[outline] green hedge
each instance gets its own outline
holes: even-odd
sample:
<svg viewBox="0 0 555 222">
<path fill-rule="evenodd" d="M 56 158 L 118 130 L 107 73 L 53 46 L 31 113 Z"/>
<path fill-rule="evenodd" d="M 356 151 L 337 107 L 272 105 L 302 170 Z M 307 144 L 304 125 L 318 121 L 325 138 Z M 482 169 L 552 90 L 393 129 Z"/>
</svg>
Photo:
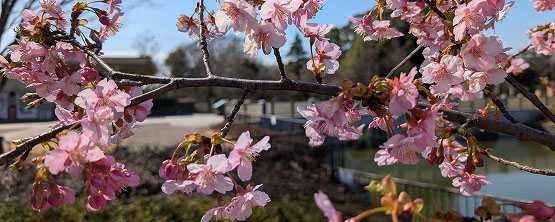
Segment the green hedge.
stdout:
<svg viewBox="0 0 555 222">
<path fill-rule="evenodd" d="M 90 213 L 84 209 L 84 201 L 81 197 L 76 204 L 50 209 L 41 213 L 33 211 L 28 200 L 11 201 L 0 205 L 0 217 L 2 221 L 26 222 L 37 221 L 45 222 L 52 221 L 66 221 L 70 222 L 91 221 L 119 222 L 130 221 L 154 221 L 158 222 L 173 221 L 199 221 L 203 214 L 215 204 L 215 201 L 200 196 L 194 197 L 189 197 L 182 195 L 172 195 L 172 196 L 157 198 L 137 197 L 127 201 L 117 201 L 109 205 L 98 212 Z M 299 203 L 296 201 L 291 201 L 287 195 L 273 200 L 264 208 L 255 208 L 253 215 L 246 221 L 326 221 L 322 214 L 316 207 L 314 203 Z"/>
</svg>

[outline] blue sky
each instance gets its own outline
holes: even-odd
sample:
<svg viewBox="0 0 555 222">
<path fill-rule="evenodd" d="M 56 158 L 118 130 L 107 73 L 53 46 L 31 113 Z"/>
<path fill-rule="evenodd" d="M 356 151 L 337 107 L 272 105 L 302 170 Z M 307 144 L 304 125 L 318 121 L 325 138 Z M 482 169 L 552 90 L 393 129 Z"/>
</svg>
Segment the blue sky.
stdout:
<svg viewBox="0 0 555 222">
<path fill-rule="evenodd" d="M 117 55 L 134 54 L 138 52 L 133 45 L 138 36 L 145 35 L 153 35 L 158 46 L 157 60 L 162 62 L 166 54 L 172 51 L 179 45 L 191 43 L 188 35 L 177 31 L 175 25 L 177 17 L 181 14 L 191 15 L 194 9 L 196 0 L 164 0 L 151 4 L 143 5 L 136 7 L 131 10 L 126 10 L 132 3 L 125 4 L 123 10 L 127 12 L 123 20 L 123 26 L 119 34 L 106 42 L 104 48 L 107 54 Z M 555 16 L 555 11 L 539 13 L 534 10 L 531 3 L 527 0 L 517 0 L 515 5 L 510 9 L 506 18 L 496 25 L 496 33 L 501 39 L 505 47 L 513 47 L 513 52 L 520 49 L 529 44 L 529 40 L 525 34 L 526 30 L 537 25 L 549 23 Z M 330 23 L 336 26 L 342 26 L 348 23 L 347 16 L 366 12 L 375 5 L 375 1 L 361 0 L 327 0 L 323 9 L 313 21 L 319 23 Z M 288 49 L 291 41 L 298 31 L 294 26 L 288 28 L 287 33 L 288 41 L 284 48 Z M 217 8 L 214 0 L 206 0 L 207 7 L 211 10 L 216 10 Z M 490 35 L 494 33 L 489 31 L 485 33 Z M 262 56 L 260 59 L 267 60 Z"/>
</svg>

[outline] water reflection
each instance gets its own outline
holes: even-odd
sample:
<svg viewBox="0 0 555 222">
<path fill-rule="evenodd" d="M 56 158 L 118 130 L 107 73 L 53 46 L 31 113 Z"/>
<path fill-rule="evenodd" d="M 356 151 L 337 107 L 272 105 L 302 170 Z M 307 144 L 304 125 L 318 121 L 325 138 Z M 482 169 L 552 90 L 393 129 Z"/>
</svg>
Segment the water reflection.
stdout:
<svg viewBox="0 0 555 222">
<path fill-rule="evenodd" d="M 547 176 L 537 175 L 517 170 L 516 168 L 510 167 L 490 160 L 486 158 L 486 167 L 477 169 L 477 173 L 486 175 L 493 184 L 483 187 L 481 192 L 487 194 L 514 199 L 527 200 L 542 200 L 551 204 L 555 204 L 555 178 Z M 365 145 L 375 140 L 367 139 L 359 141 L 354 143 L 350 143 L 346 146 L 343 155 L 336 155 L 335 159 L 341 158 L 344 167 L 383 175 L 390 174 L 395 177 L 446 186 L 451 186 L 451 179 L 441 177 L 439 168 L 430 166 L 422 159 L 417 165 L 405 165 L 399 164 L 391 166 L 385 166 L 379 167 L 374 163 L 373 158 L 377 150 L 377 145 Z M 495 150 L 496 155 L 531 166 L 539 168 L 548 168 L 555 169 L 555 153 L 546 147 L 537 144 L 508 137 L 500 137 L 496 140 L 481 140 L 479 144 L 484 148 L 491 148 Z"/>
</svg>

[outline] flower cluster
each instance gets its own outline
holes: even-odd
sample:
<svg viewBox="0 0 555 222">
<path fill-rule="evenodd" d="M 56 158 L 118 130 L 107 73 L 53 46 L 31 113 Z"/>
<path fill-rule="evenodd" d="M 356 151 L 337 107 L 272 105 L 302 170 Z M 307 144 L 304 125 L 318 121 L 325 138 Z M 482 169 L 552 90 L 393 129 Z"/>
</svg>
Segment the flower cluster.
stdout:
<svg viewBox="0 0 555 222">
<path fill-rule="evenodd" d="M 252 208 L 256 206 L 265 206 L 270 200 L 267 194 L 259 190 L 261 185 L 254 186 L 248 185 L 244 188 L 235 182 L 232 178 L 231 172 L 235 169 L 240 180 L 247 183 L 251 178 L 253 169 L 252 163 L 261 152 L 270 149 L 269 137 L 265 137 L 252 146 L 253 140 L 248 131 L 241 134 L 237 141 L 233 144 L 233 148 L 229 154 L 229 158 L 222 152 L 220 143 L 223 141 L 230 143 L 232 142 L 223 139 L 220 134 L 215 134 L 210 138 L 204 137 L 198 134 L 193 134 L 185 135 L 185 139 L 175 151 L 172 159 L 164 161 L 159 171 L 160 177 L 166 180 L 162 187 L 162 191 L 167 194 L 171 194 L 178 191 L 190 194 L 195 191 L 204 195 L 211 195 L 214 191 L 218 192 L 220 196 L 235 189 L 236 195 L 227 203 L 220 199 L 218 205 L 206 212 L 200 221 L 208 221 L 213 218 L 244 220 L 252 214 Z M 185 155 L 180 157 L 179 153 L 184 146 L 186 146 Z M 190 153 L 192 145 L 200 146 L 198 149 Z"/>
<path fill-rule="evenodd" d="M 279 0 L 257 1 L 235 0 L 224 0 L 218 12 L 208 13 L 208 17 L 205 21 L 206 39 L 211 39 L 224 35 L 231 30 L 237 35 L 244 34 L 244 52 L 252 56 L 257 55 L 260 48 L 265 55 L 271 54 L 273 48 L 277 49 L 283 46 L 286 41 L 285 31 L 289 25 L 295 25 L 310 41 L 311 48 L 315 45 L 315 53 L 311 51 L 313 57 L 307 64 L 307 68 L 313 72 L 319 78 L 325 74 L 333 74 L 339 67 L 337 60 L 341 54 L 341 50 L 336 44 L 330 43 L 328 39 L 324 37 L 334 25 L 329 24 L 321 25 L 308 22 L 321 10 L 325 0 Z M 178 16 L 177 26 L 178 30 L 187 33 L 193 39 L 199 39 L 201 22 L 193 16 L 182 15 Z"/>
<path fill-rule="evenodd" d="M 53 0 L 40 0 L 41 9 L 36 13 L 30 10 L 23 11 L 22 16 L 23 22 L 18 28 L 16 32 L 24 38 L 18 40 L 17 44 L 9 47 L 10 63 L 2 57 L 2 68 L 8 77 L 19 81 L 36 90 L 37 95 L 27 108 L 35 108 L 45 100 L 56 105 L 55 113 L 59 121 L 54 127 L 66 125 L 72 127 L 58 135 L 56 148 L 47 145 L 50 150 L 42 160 L 36 162 L 41 168 L 35 184 L 32 200 L 34 208 L 40 211 L 74 201 L 74 192 L 70 189 L 54 184 L 52 176 L 65 172 L 75 178 L 83 179 L 88 193 L 86 210 L 95 211 L 106 205 L 106 201 L 116 199 L 115 194 L 127 187 L 138 185 L 139 179 L 135 173 L 124 168 L 123 164 L 117 163 L 114 158 L 104 153 L 110 145 L 132 135 L 132 130 L 138 122 L 144 121 L 153 104 L 151 100 L 130 107 L 131 98 L 142 95 L 142 89 L 138 87 L 120 87 L 114 80 L 104 77 L 96 71 L 94 61 L 83 51 L 84 47 L 94 51 L 107 39 L 118 32 L 123 14 L 120 7 L 121 0 L 88 3 L 80 2 L 74 5 L 71 15 L 71 20 L 66 20 L 66 15 L 60 4 Z M 87 26 L 87 20 L 78 18 L 87 11 L 98 17 L 101 26 L 97 31 Z M 81 35 L 86 45 L 72 40 L 75 34 Z M 85 27 L 90 30 L 89 39 L 84 35 L 80 27 Z M 106 10 L 90 5 L 96 3 L 107 6 Z M 78 63 L 79 67 L 75 72 L 69 67 Z M 66 32 L 66 27 L 71 27 L 70 32 Z"/>
</svg>

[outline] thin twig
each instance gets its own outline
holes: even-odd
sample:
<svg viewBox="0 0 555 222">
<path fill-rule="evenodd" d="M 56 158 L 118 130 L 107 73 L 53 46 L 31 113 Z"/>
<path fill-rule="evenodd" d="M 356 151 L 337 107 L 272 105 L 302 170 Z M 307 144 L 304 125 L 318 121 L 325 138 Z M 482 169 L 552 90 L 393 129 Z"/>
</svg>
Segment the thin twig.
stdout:
<svg viewBox="0 0 555 222">
<path fill-rule="evenodd" d="M 515 54 L 510 56 L 509 55 L 509 59 L 515 58 L 516 57 L 526 52 L 532 45 L 532 43 L 531 43 L 524 48 Z"/>
<path fill-rule="evenodd" d="M 510 161 L 492 154 L 491 149 L 486 149 L 483 154 L 493 160 L 506 165 L 512 166 L 520 170 L 529 172 L 535 174 L 539 174 L 549 176 L 555 176 L 555 170 L 549 169 L 541 169 L 528 166 L 518 162 Z"/>
<path fill-rule="evenodd" d="M 484 92 L 495 104 L 504 117 L 512 123 L 513 123 L 515 124 L 519 122 L 511 115 L 509 113 L 501 100 L 492 92 L 486 89 L 483 89 Z"/>
<path fill-rule="evenodd" d="M 387 74 L 385 78 L 389 78 L 400 68 L 412 57 L 424 46 L 420 45 L 416 48 L 410 53 L 398 64 Z"/>
<path fill-rule="evenodd" d="M 514 87 L 525 97 L 534 105 L 546 116 L 554 123 L 555 123 L 555 115 L 541 102 L 537 96 L 530 92 L 520 83 L 513 77 L 513 76 L 509 75 L 505 78 L 506 81 Z"/>
<path fill-rule="evenodd" d="M 275 48 L 275 46 L 273 49 L 276 59 L 278 66 L 280 72 L 281 80 L 286 80 L 287 78 L 285 71 L 283 61 L 282 63 L 282 58 L 280 54 L 279 48 Z"/>
<path fill-rule="evenodd" d="M 234 108 L 230 114 L 227 118 L 227 121 L 225 125 L 221 130 L 221 133 L 222 137 L 225 137 L 228 133 L 236 115 L 240 109 L 244 102 L 249 92 L 248 90 L 244 90 L 242 95 L 238 102 L 235 104 Z"/>
<path fill-rule="evenodd" d="M 212 69 L 209 59 L 210 55 L 209 53 L 208 46 L 205 34 L 206 33 L 204 17 L 204 11 L 205 9 L 204 4 L 204 0 L 199 0 L 200 6 L 199 18 L 201 27 L 200 28 L 200 41 L 201 51 L 203 55 L 203 61 L 208 77 L 210 77 L 214 75 Z"/>
</svg>

